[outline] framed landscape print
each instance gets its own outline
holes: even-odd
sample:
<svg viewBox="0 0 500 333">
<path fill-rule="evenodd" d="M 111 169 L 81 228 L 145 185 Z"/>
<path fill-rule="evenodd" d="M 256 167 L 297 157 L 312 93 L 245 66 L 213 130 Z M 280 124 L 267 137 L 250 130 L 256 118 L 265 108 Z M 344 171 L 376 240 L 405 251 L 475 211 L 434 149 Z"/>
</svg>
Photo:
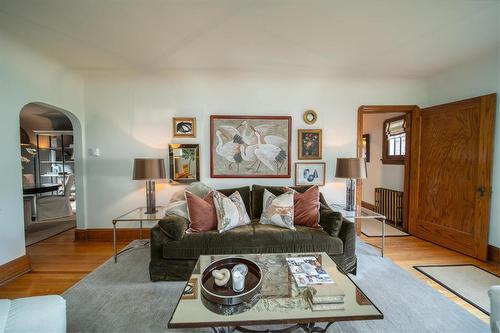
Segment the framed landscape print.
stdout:
<svg viewBox="0 0 500 333">
<path fill-rule="evenodd" d="M 196 136 L 196 118 L 194 117 L 173 117 L 173 135 L 174 137 L 195 138 Z"/>
<path fill-rule="evenodd" d="M 290 154 L 292 118 L 288 116 L 246 116 L 212 115 L 210 119 L 210 166 L 212 178 L 290 178 Z"/>
<path fill-rule="evenodd" d="M 370 162 L 370 134 L 363 134 L 362 137 L 362 158 L 366 158 L 365 159 L 366 162 Z"/>
<path fill-rule="evenodd" d="M 200 180 L 199 171 L 199 144 L 169 144 L 169 155 L 170 177 L 173 182 L 182 183 L 189 183 Z"/>
<path fill-rule="evenodd" d="M 298 129 L 298 159 L 301 160 L 322 159 L 322 129 Z"/>
<path fill-rule="evenodd" d="M 299 162 L 295 164 L 295 186 L 308 185 L 316 185 L 321 186 L 325 185 L 325 170 L 326 162 Z"/>
</svg>

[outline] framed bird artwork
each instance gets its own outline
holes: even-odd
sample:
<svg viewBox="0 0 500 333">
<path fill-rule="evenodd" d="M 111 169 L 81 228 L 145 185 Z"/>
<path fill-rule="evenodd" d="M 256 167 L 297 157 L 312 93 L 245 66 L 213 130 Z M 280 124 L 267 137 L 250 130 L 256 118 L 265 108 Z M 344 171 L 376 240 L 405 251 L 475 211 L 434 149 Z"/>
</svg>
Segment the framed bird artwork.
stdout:
<svg viewBox="0 0 500 333">
<path fill-rule="evenodd" d="M 212 178 L 290 178 L 290 162 L 292 117 L 288 116 L 247 116 L 213 115 L 210 118 L 210 166 Z"/>
</svg>

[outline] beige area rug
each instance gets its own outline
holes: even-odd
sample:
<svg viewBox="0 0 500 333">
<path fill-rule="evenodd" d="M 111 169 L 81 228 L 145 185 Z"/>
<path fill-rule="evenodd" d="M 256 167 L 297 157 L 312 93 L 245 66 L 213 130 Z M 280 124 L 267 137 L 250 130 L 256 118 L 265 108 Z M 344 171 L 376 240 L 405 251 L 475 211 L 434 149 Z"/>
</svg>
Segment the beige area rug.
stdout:
<svg viewBox="0 0 500 333">
<path fill-rule="evenodd" d="M 487 292 L 490 287 L 494 285 L 500 285 L 500 277 L 474 265 L 468 264 L 462 265 L 446 265 L 424 266 L 415 266 L 413 267 L 450 291 L 485 313 L 490 315 L 490 302 Z"/>
<path fill-rule="evenodd" d="M 361 231 L 365 236 L 370 237 L 382 237 L 382 222 L 378 220 L 374 219 L 358 219 L 358 221 L 361 221 Z M 410 235 L 398 229 L 386 224 L 385 227 L 385 236 L 387 237 L 406 236 Z"/>
<path fill-rule="evenodd" d="M 72 216 L 61 218 L 49 220 L 41 221 L 35 221 L 29 225 L 26 231 L 26 246 L 28 246 L 38 242 L 56 235 L 63 232 L 76 227 L 76 216 L 74 213 Z"/>
</svg>

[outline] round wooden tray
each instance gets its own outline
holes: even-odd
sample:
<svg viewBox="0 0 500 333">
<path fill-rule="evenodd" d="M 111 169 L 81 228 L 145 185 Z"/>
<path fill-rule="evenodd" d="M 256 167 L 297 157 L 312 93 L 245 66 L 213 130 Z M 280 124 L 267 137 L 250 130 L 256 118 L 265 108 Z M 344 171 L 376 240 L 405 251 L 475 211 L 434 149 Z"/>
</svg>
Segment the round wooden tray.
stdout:
<svg viewBox="0 0 500 333">
<path fill-rule="evenodd" d="M 206 268 L 202 274 L 201 283 L 201 293 L 206 299 L 212 302 L 224 305 L 236 305 L 245 302 L 251 302 L 260 291 L 262 283 L 262 271 L 258 265 L 252 261 L 247 259 L 234 257 L 236 258 L 226 258 L 215 261 Z M 234 292 L 232 286 L 232 278 L 225 286 L 220 287 L 215 284 L 212 274 L 212 270 L 219 270 L 225 268 L 227 268 L 230 272 L 236 264 L 245 264 L 248 268 L 248 272 L 246 276 L 244 290 L 241 292 Z"/>
</svg>

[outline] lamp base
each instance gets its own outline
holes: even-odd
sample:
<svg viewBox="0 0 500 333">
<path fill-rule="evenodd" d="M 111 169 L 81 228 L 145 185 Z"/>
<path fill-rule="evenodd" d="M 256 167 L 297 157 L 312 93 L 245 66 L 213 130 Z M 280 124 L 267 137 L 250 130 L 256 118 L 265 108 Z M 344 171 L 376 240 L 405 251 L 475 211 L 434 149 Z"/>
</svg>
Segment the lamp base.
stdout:
<svg viewBox="0 0 500 333">
<path fill-rule="evenodd" d="M 355 191 L 356 186 L 355 184 L 355 180 L 353 179 L 347 179 L 346 182 L 346 203 L 345 210 L 348 211 L 354 211 L 356 206 L 355 199 L 356 198 Z"/>
<path fill-rule="evenodd" d="M 146 214 L 154 214 L 157 212 L 155 198 L 155 181 L 151 180 L 147 180 L 146 183 Z"/>
</svg>

